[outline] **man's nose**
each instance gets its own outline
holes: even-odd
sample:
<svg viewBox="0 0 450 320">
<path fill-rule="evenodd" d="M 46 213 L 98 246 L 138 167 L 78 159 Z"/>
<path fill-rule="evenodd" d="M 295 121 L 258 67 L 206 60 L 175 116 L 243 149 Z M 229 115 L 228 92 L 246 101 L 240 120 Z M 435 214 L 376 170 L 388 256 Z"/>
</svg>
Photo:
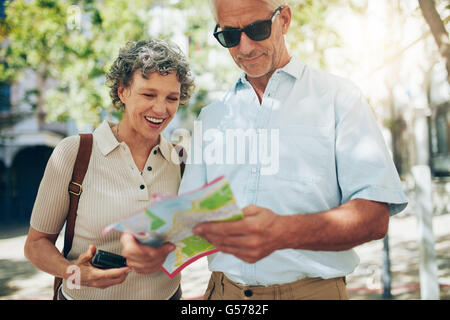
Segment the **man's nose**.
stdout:
<svg viewBox="0 0 450 320">
<path fill-rule="evenodd" d="M 253 51 L 254 49 L 254 43 L 255 41 L 250 39 L 245 32 L 241 32 L 241 37 L 239 45 L 239 50 L 242 55 L 247 55 Z"/>
</svg>

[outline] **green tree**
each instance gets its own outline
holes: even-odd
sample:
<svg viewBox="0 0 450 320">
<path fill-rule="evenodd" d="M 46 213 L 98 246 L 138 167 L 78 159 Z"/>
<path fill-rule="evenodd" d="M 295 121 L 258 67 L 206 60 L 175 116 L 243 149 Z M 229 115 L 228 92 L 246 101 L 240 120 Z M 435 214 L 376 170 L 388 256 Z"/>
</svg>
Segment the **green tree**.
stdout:
<svg viewBox="0 0 450 320">
<path fill-rule="evenodd" d="M 187 24 L 186 33 L 189 39 L 189 47 L 190 57 L 194 71 L 197 76 L 198 92 L 188 109 L 197 115 L 201 108 L 217 96 L 209 94 L 213 92 L 224 92 L 234 82 L 242 71 L 237 67 L 227 51 L 218 44 L 212 35 L 215 23 L 207 1 L 189 0 L 182 0 L 172 6 L 185 12 Z M 326 17 L 328 13 L 338 6 L 350 6 L 354 13 L 363 13 L 367 6 L 367 1 L 359 1 L 355 5 L 353 1 L 335 0 L 291 0 L 287 2 L 292 10 L 292 17 L 291 26 L 286 39 L 291 53 L 297 56 L 306 63 L 322 68 L 326 68 L 325 52 L 328 48 L 340 46 L 340 36 L 328 25 Z M 312 43 L 312 46 L 306 47 L 305 43 Z"/>
<path fill-rule="evenodd" d="M 16 80 L 22 71 L 28 69 L 33 70 L 36 75 L 36 111 L 41 124 L 45 115 L 49 121 L 64 120 L 70 117 L 80 124 L 94 124 L 99 122 L 102 109 L 113 110 L 104 81 L 104 74 L 121 46 L 128 40 L 136 41 L 144 38 L 147 24 L 145 13 L 151 8 L 152 1 L 146 0 L 129 2 L 116 0 L 102 1 L 85 0 L 76 2 L 65 0 L 14 0 L 6 3 L 6 18 L 1 23 L 1 40 L 8 44 L 1 49 L 5 60 L 0 73 L 0 79 L 12 81 Z"/>
<path fill-rule="evenodd" d="M 435 4 L 435 0 L 419 0 L 419 5 L 424 18 L 429 26 L 436 43 L 439 51 L 442 57 L 445 61 L 447 72 L 447 79 L 450 83 L 450 40 L 448 31 L 446 29 L 446 25 L 450 19 L 447 17 L 444 22 L 440 16 Z M 450 4 L 447 2 L 447 9 L 450 9 Z"/>
<path fill-rule="evenodd" d="M 182 0 L 178 1 L 144 0 L 129 1 L 121 0 L 96 1 L 90 0 L 15 0 L 6 2 L 6 19 L 0 21 L 0 39 L 5 45 L 0 48 L 4 61 L 0 68 L 0 79 L 14 81 L 23 70 L 30 69 L 37 74 L 37 88 L 32 92 L 36 97 L 36 111 L 41 122 L 46 116 L 47 121 L 74 119 L 79 125 L 99 123 L 101 111 L 114 112 L 105 82 L 105 75 L 120 47 L 130 40 L 135 41 L 148 38 L 149 34 L 171 40 L 178 31 L 171 11 L 160 33 L 154 34 L 150 27 L 157 17 L 151 14 L 151 8 L 160 7 L 181 12 L 185 22 L 184 34 L 188 39 L 188 52 L 198 88 L 188 108 L 182 108 L 181 112 L 198 114 L 199 110 L 231 85 L 242 71 L 237 68 L 227 51 L 216 42 L 212 35 L 214 24 L 207 0 Z M 293 11 L 293 20 L 287 39 L 293 53 L 309 64 L 319 67 L 326 67 L 325 52 L 327 48 L 339 45 L 339 36 L 327 25 L 326 14 L 336 6 L 349 4 L 346 0 L 291 0 L 290 4 Z M 313 43 L 311 51 L 305 45 L 308 41 Z M 364 10 L 358 7 L 353 6 L 356 10 Z"/>
</svg>

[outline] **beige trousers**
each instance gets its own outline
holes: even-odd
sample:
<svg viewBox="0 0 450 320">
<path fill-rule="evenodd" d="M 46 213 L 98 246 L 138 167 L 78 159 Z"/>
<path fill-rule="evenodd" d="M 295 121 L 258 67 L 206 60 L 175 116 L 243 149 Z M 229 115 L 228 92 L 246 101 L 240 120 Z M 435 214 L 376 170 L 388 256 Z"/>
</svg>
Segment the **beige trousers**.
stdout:
<svg viewBox="0 0 450 320">
<path fill-rule="evenodd" d="M 204 296 L 205 300 L 290 300 L 348 300 L 345 281 L 344 277 L 328 279 L 316 278 L 305 278 L 291 283 L 269 286 L 248 286 L 236 283 L 227 278 L 222 272 L 212 272 L 210 280 Z"/>
</svg>

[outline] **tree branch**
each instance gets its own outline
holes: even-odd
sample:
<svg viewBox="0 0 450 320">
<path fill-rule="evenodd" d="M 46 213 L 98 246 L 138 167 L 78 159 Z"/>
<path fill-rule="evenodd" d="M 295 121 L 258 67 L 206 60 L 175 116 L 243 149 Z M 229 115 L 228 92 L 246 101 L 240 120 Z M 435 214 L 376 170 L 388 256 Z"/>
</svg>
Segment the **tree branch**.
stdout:
<svg viewBox="0 0 450 320">
<path fill-rule="evenodd" d="M 426 21 L 430 28 L 432 34 L 438 47 L 440 53 L 444 59 L 446 65 L 447 71 L 447 79 L 450 83 L 450 43 L 449 36 L 446 30 L 443 22 L 439 14 L 436 9 L 435 5 L 434 0 L 418 0 L 423 15 Z"/>
</svg>

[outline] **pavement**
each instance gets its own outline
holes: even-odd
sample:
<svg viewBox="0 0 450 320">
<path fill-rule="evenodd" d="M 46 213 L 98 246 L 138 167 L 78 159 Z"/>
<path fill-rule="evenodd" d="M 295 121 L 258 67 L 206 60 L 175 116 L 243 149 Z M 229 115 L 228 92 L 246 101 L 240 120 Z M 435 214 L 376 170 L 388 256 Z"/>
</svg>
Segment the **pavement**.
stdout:
<svg viewBox="0 0 450 320">
<path fill-rule="evenodd" d="M 25 259 L 23 252 L 28 226 L 0 226 L 0 300 L 44 300 L 52 298 L 52 291 L 53 277 L 38 270 Z M 392 299 L 401 300 L 420 299 L 419 261 L 419 252 L 417 219 L 414 215 L 402 213 L 391 218 L 389 228 L 389 241 L 392 283 Z M 353 273 L 347 277 L 347 286 L 350 299 L 355 300 L 377 300 L 382 299 L 382 286 L 381 277 L 383 246 L 383 240 L 376 240 L 354 248 L 360 257 L 360 263 Z M 450 213 L 433 216 L 433 229 L 435 240 L 436 258 L 440 288 L 440 300 L 450 300 Z M 210 274 L 207 265 L 207 258 L 201 258 L 182 271 L 182 280 L 183 298 L 187 300 L 200 299 L 206 289 Z M 61 236 L 56 245 L 61 248 L 62 242 Z"/>
</svg>

